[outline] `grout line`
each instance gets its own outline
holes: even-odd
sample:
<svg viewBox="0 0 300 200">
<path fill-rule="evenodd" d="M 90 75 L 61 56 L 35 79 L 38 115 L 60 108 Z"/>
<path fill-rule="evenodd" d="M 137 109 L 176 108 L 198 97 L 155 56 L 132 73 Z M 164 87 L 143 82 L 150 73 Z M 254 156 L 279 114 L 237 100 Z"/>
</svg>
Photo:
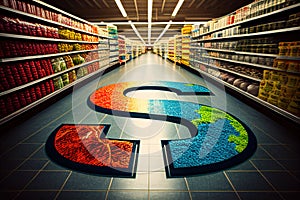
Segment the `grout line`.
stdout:
<svg viewBox="0 0 300 200">
<path fill-rule="evenodd" d="M 70 171 L 70 172 L 62 185 L 56 194 L 56 197 L 55 195 L 54 200 L 56 200 L 58 198 L 66 184 L 70 177 L 72 173 L 72 171 Z"/>
<path fill-rule="evenodd" d="M 111 178 L 107 191 L 106 190 L 105 200 L 108 200 L 108 196 L 112 183 L 114 178 Z"/>
<path fill-rule="evenodd" d="M 19 197 L 20 195 L 25 189 L 26 188 L 30 185 L 33 181 L 41 172 L 49 163 L 51 161 L 47 161 L 49 162 L 46 162 L 40 170 L 38 170 L 38 171 L 31 179 L 22 189 L 19 193 L 18 191 L 18 194 L 12 199 L 15 199 Z"/>
<path fill-rule="evenodd" d="M 284 200 L 285 199 L 280 193 L 273 185 L 264 175 L 257 167 L 251 160 L 248 162 L 252 162 L 251 163 L 257 170 L 257 171 L 265 180 L 272 188 L 280 197 L 280 198 Z"/>
<path fill-rule="evenodd" d="M 34 151 L 25 159 L 14 169 L 9 172 L 11 173 L 8 173 L 5 177 L 0 180 L 0 184 L 2 182 L 12 174 L 27 161 L 31 158 L 29 157 L 31 157 L 41 149 L 42 149 L 44 145 L 42 145 L 39 147 Z"/>
<path fill-rule="evenodd" d="M 231 186 L 237 196 L 239 200 L 242 200 L 237 191 L 233 184 L 229 178 L 225 171 L 223 171 L 223 173 L 225 176 L 227 180 Z"/>
<path fill-rule="evenodd" d="M 122 129 L 119 139 L 122 139 L 125 128 L 127 125 L 129 119 L 126 119 L 126 120 L 122 128 Z"/>
<path fill-rule="evenodd" d="M 100 120 L 98 124 L 101 124 L 104 119 L 109 115 L 105 114 L 101 120 Z"/>
<path fill-rule="evenodd" d="M 293 177 L 299 182 L 300 182 L 300 180 L 292 173 L 290 173 L 292 172 L 288 169 L 276 159 L 263 147 L 261 145 L 260 147 L 264 152 L 265 150 L 265 153 L 269 155 L 272 159 L 274 161 L 284 169 L 285 169 L 285 173 L 286 172 Z"/>
<path fill-rule="evenodd" d="M 189 194 L 190 200 L 192 200 L 192 196 L 189 186 L 188 182 L 186 177 L 184 177 L 184 180 L 186 184 L 187 189 Z"/>
</svg>

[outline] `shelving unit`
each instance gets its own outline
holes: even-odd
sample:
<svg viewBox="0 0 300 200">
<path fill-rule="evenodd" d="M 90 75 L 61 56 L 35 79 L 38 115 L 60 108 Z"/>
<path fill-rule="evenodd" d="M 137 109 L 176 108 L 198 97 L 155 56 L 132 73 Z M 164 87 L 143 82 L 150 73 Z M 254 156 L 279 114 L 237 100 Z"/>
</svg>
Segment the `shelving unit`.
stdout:
<svg viewBox="0 0 300 200">
<path fill-rule="evenodd" d="M 272 110 L 300 124 L 300 109 L 296 102 L 298 102 L 297 96 L 289 94 L 289 104 L 283 95 L 284 91 L 279 88 L 271 85 L 276 83 L 281 84 L 281 88 L 290 87 L 294 92 L 293 88 L 297 87 L 297 80 L 300 80 L 300 71 L 296 71 L 299 67 L 293 67 L 297 65 L 295 62 L 291 68 L 296 70 L 291 71 L 285 65 L 292 65 L 289 63 L 300 61 L 299 56 L 282 55 L 283 52 L 278 45 L 283 42 L 289 44 L 295 41 L 299 40 L 300 27 L 290 24 L 292 14 L 299 12 L 300 4 L 299 3 L 271 12 L 256 16 L 221 27 L 217 27 L 218 23 L 226 17 L 211 21 L 202 27 L 197 27 L 192 31 L 193 35 L 191 46 L 191 57 L 190 67 L 220 83 Z M 257 95 L 252 95 L 230 83 L 222 80 L 227 75 L 231 77 L 240 78 L 261 84 Z M 234 71 L 235 68 L 242 69 L 254 70 L 260 73 L 261 78 L 254 77 L 246 74 L 242 71 Z M 271 27 L 269 26 L 278 22 L 279 25 L 277 29 L 267 30 L 262 30 Z M 241 46 L 244 41 L 248 42 L 248 45 Z M 264 46 L 264 41 L 272 42 Z M 269 87 L 267 91 L 266 87 L 266 83 Z M 255 40 L 258 43 L 252 44 Z M 252 31 L 257 29 L 257 33 Z"/>
<path fill-rule="evenodd" d="M 92 24 L 84 20 L 60 10 L 54 7 L 39 1 L 31 1 L 32 5 L 36 8 L 43 7 L 45 13 L 60 14 L 73 25 L 69 25 L 56 21 L 48 16 L 48 20 L 46 16 L 42 17 L 35 14 L 25 12 L 4 6 L 0 6 L 0 9 L 3 14 L 14 14 L 23 19 L 33 21 L 33 23 L 40 23 L 52 26 L 51 30 L 58 30 L 62 28 L 66 28 L 83 37 L 82 39 L 90 41 L 44 37 L 33 35 L 26 35 L 15 32 L 0 32 L 0 38 L 4 41 L 14 40 L 27 45 L 27 40 L 34 44 L 43 41 L 48 42 L 52 44 L 89 45 L 91 49 L 85 50 L 78 50 L 45 54 L 39 54 L 35 52 L 35 55 L 16 56 L 18 54 L 13 54 L 9 57 L 4 57 L 0 59 L 1 67 L 1 81 L 0 104 L 1 108 L 0 125 L 4 124 L 10 121 L 24 113 L 40 105 L 44 102 L 62 93 L 75 85 L 84 81 L 102 72 L 111 66 L 108 64 L 109 60 L 109 45 L 107 36 L 98 35 L 98 28 Z M 59 62 L 59 68 L 54 69 L 54 62 Z M 67 18 L 68 17 L 72 18 L 72 20 Z"/>
<path fill-rule="evenodd" d="M 127 61 L 126 54 L 126 47 L 125 36 L 123 36 L 119 35 L 118 41 L 119 47 L 119 61 L 121 64 L 126 62 Z"/>
<path fill-rule="evenodd" d="M 169 59 L 174 62 L 175 62 L 175 37 L 171 37 L 173 38 L 169 38 L 168 45 L 168 59 Z"/>
<path fill-rule="evenodd" d="M 219 78 L 212 75 L 199 69 L 194 67 L 189 67 L 196 71 L 200 73 L 200 74 L 210 78 L 219 83 L 233 90 L 258 103 L 272 110 L 281 115 L 283 115 L 289 119 L 293 121 L 298 122 L 300 118 L 280 108 L 262 100 L 253 95 L 250 94 L 234 86 L 233 85 L 219 79 Z"/>
<path fill-rule="evenodd" d="M 175 52 L 175 62 L 180 64 L 181 63 L 182 55 L 182 36 L 180 35 L 176 35 L 175 38 L 175 42 L 174 46 Z"/>
</svg>

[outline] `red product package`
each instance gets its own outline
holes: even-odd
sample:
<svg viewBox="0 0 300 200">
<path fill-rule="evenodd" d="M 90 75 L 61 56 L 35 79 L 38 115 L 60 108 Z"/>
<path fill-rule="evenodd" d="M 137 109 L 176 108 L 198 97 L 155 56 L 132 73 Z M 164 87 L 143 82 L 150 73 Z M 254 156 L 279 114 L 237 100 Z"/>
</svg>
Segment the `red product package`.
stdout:
<svg viewBox="0 0 300 200">
<path fill-rule="evenodd" d="M 7 96 L 6 101 L 6 106 L 8 113 L 10 113 L 14 112 L 14 108 L 12 98 L 9 96 Z"/>
<path fill-rule="evenodd" d="M 26 3 L 26 5 L 27 13 L 32 14 L 31 5 L 28 3 Z"/>
<path fill-rule="evenodd" d="M 36 7 L 36 13 L 38 17 L 41 17 L 41 8 L 40 7 Z"/>
<path fill-rule="evenodd" d="M 51 92 L 54 92 L 55 90 L 54 84 L 52 79 L 48 82 L 50 82 Z"/>
<path fill-rule="evenodd" d="M 42 18 L 46 18 L 45 15 L 45 11 L 42 7 L 41 10 L 41 16 Z"/>
<path fill-rule="evenodd" d="M 37 100 L 36 91 L 35 93 L 35 89 L 36 88 L 32 87 L 30 89 L 31 98 L 33 102 Z"/>
<path fill-rule="evenodd" d="M 23 12 L 27 12 L 25 13 L 29 12 L 27 10 L 26 2 L 22 2 Z"/>
<path fill-rule="evenodd" d="M 18 64 L 18 68 L 21 79 L 23 83 L 24 84 L 28 83 L 28 79 L 26 75 L 24 67 L 23 68 L 22 64 Z"/>
<path fill-rule="evenodd" d="M 47 94 L 50 94 L 51 92 L 51 87 L 48 81 L 44 83 L 46 84 L 45 85 Z"/>
<path fill-rule="evenodd" d="M 10 7 L 9 2 L 9 0 L 2 0 L 1 2 L 0 0 L 1 4 L 2 5 L 8 7 Z"/>
<path fill-rule="evenodd" d="M 21 1 L 17 1 L 18 10 L 23 11 L 23 6 Z"/>
<path fill-rule="evenodd" d="M 40 84 L 41 92 L 43 97 L 47 95 L 47 90 L 46 92 L 45 84 L 43 83 Z"/>
<path fill-rule="evenodd" d="M 31 5 L 31 9 L 32 13 L 30 14 L 37 15 L 36 10 L 36 6 L 35 5 Z"/>
<path fill-rule="evenodd" d="M 21 109 L 21 105 L 17 94 L 15 92 L 12 96 L 12 100 L 14 107 L 15 110 L 17 110 Z"/>
<path fill-rule="evenodd" d="M 29 89 L 27 89 L 24 91 L 25 97 L 27 104 L 31 104 L 32 102 L 32 101 Z"/>
<path fill-rule="evenodd" d="M 36 86 L 35 87 L 36 95 L 37 99 L 38 99 L 42 98 L 42 94 L 41 89 L 39 85 L 38 85 Z"/>
<path fill-rule="evenodd" d="M 17 4 L 16 0 L 10 0 L 10 7 L 17 10 Z"/>
<path fill-rule="evenodd" d="M 0 118 L 2 118 L 8 115 L 8 114 L 5 103 L 4 99 L 1 98 L 0 101 L 0 110 L 1 110 L 0 114 Z"/>
<path fill-rule="evenodd" d="M 27 104 L 24 92 L 19 92 L 18 94 L 20 103 L 22 107 L 25 107 Z"/>
</svg>

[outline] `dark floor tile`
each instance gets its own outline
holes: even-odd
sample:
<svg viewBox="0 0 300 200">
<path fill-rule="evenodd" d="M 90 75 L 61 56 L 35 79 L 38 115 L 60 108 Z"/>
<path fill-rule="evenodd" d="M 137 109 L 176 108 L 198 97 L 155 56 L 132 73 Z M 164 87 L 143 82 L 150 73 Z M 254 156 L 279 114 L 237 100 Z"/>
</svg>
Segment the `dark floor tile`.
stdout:
<svg viewBox="0 0 300 200">
<path fill-rule="evenodd" d="M 275 161 L 273 160 L 254 160 L 252 161 L 254 165 L 259 169 L 257 170 L 284 170 L 284 168 L 282 168 L 282 166 Z"/>
<path fill-rule="evenodd" d="M 84 191 L 62 191 L 59 195 L 57 199 L 58 200 L 70 200 L 68 199 L 77 200 L 82 200 L 86 199 L 91 200 L 104 200 L 105 198 L 106 192 L 96 192 Z"/>
<path fill-rule="evenodd" d="M 10 160 L 1 161 L 0 164 L 0 171 L 11 171 L 15 169 L 21 165 L 24 160 L 20 159 L 17 160 L 13 159 L 8 159 Z"/>
<path fill-rule="evenodd" d="M 14 199 L 17 194 L 18 196 L 18 192 L 4 192 L 0 191 L 0 199 L 3 200 L 13 200 Z"/>
<path fill-rule="evenodd" d="M 45 160 L 32 160 L 30 159 L 28 160 L 17 169 L 20 170 L 38 170 L 42 169 L 42 167 L 49 161 Z"/>
<path fill-rule="evenodd" d="M 56 190 L 60 189 L 62 185 L 65 181 L 68 176 L 69 173 L 67 172 L 41 172 L 30 184 L 26 189 L 31 190 Z"/>
<path fill-rule="evenodd" d="M 300 191 L 300 182 L 288 173 L 286 172 L 263 172 L 263 174 L 271 183 L 277 190 L 282 191 Z"/>
<path fill-rule="evenodd" d="M 280 194 L 282 195 L 285 200 L 295 200 L 300 198 L 300 191 L 295 191 L 297 192 L 281 192 Z"/>
<path fill-rule="evenodd" d="M 292 171 L 291 173 L 296 179 L 300 180 L 300 171 Z"/>
<path fill-rule="evenodd" d="M 254 166 L 253 167 L 252 163 L 247 160 L 237 165 L 227 169 L 228 171 L 235 170 L 256 170 Z"/>
<path fill-rule="evenodd" d="M 278 193 L 276 192 L 240 192 L 238 193 L 242 200 L 255 200 L 253 199 L 258 200 L 282 200 L 282 199 Z"/>
<path fill-rule="evenodd" d="M 266 180 L 257 172 L 227 172 L 229 178 L 232 183 L 237 191 L 273 191 L 272 187 L 268 184 Z"/>
<path fill-rule="evenodd" d="M 113 178 L 112 184 L 111 187 L 112 190 L 129 189 L 148 189 L 148 173 L 138 173 L 135 178 Z"/>
<path fill-rule="evenodd" d="M 260 130 L 256 127 L 252 128 L 254 134 L 255 134 L 257 141 L 258 144 L 279 144 L 277 140 L 270 135 L 267 134 Z"/>
<path fill-rule="evenodd" d="M 26 186 L 29 181 L 34 177 L 37 172 L 38 171 L 16 171 L 14 172 L 2 181 L 1 180 L 0 187 L 1 191 L 14 190 L 19 190 Z"/>
<path fill-rule="evenodd" d="M 109 191 L 107 199 L 110 200 L 121 200 L 119 199 L 126 200 L 148 200 L 148 191 L 132 191 L 128 190 L 130 191 Z"/>
<path fill-rule="evenodd" d="M 200 199 L 213 200 L 239 200 L 238 196 L 233 192 L 192 192 L 191 195 L 192 195 L 192 199 L 196 199 L 196 200 Z"/>
<path fill-rule="evenodd" d="M 32 155 L 31 159 L 48 159 L 48 155 L 47 157 L 45 150 L 45 147 L 44 146 L 34 154 Z"/>
<path fill-rule="evenodd" d="M 150 190 L 175 190 L 186 191 L 187 189 L 185 181 L 183 178 L 166 178 L 165 172 L 152 172 L 154 173 L 150 173 Z"/>
<path fill-rule="evenodd" d="M 166 200 L 190 200 L 190 197 L 189 192 L 164 192 L 150 191 L 150 198 L 148 199 L 153 200 L 163 200 L 161 199 Z"/>
<path fill-rule="evenodd" d="M 271 157 L 259 146 L 258 146 L 255 152 L 252 156 L 251 159 L 271 159 Z"/>
<path fill-rule="evenodd" d="M 207 174 L 199 176 L 189 177 L 186 178 L 188 183 L 189 188 L 191 191 L 196 190 L 200 191 L 215 190 L 221 190 L 232 191 L 232 188 L 229 183 L 227 179 L 223 173 L 222 172 L 218 172 L 220 173 Z"/>
<path fill-rule="evenodd" d="M 107 190 L 110 182 L 111 178 L 107 177 L 94 176 L 92 175 L 74 172 L 72 172 L 72 173 L 63 189 L 64 190 Z"/>
<path fill-rule="evenodd" d="M 295 159 L 297 160 L 278 160 L 287 170 L 294 171 L 300 171 L 300 159 Z"/>
<path fill-rule="evenodd" d="M 44 169 L 45 170 L 53 170 L 58 171 L 56 170 L 61 171 L 69 170 L 69 169 L 55 163 L 56 162 L 50 161 Z"/>
<path fill-rule="evenodd" d="M 32 153 L 33 153 L 39 148 L 41 147 L 41 144 L 20 144 L 6 154 L 2 159 L 6 160 L 17 159 L 25 159 L 30 157 Z"/>
<path fill-rule="evenodd" d="M 58 192 L 50 191 L 26 191 L 22 192 L 18 197 L 17 200 L 30 200 L 28 199 L 33 200 L 53 200 L 55 197 L 57 193 Z"/>
<path fill-rule="evenodd" d="M 272 155 L 273 158 L 278 159 L 299 159 L 299 155 L 294 152 L 289 150 L 282 145 L 262 145 L 262 146 L 266 152 L 267 151 L 270 155 Z"/>
</svg>

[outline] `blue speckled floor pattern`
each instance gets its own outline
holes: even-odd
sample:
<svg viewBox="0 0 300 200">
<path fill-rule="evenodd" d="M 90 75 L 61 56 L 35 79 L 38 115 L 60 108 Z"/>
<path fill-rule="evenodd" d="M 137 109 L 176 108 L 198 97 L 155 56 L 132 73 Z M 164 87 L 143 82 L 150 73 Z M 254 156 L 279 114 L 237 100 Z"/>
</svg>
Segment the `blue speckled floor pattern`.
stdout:
<svg viewBox="0 0 300 200">
<path fill-rule="evenodd" d="M 2 132 L 0 136 L 0 199 L 125 199 L 218 199 L 243 200 L 254 199 L 258 200 L 263 199 L 296 199 L 300 197 L 299 131 L 291 130 L 227 93 L 221 88 L 196 75 L 189 72 L 158 56 L 149 53 L 133 60 L 119 68 L 92 81 L 80 88 L 74 88 L 73 93 L 65 97 L 22 123 L 12 127 L 6 132 Z M 122 117 L 116 117 L 92 111 L 86 104 L 86 98 L 98 87 L 116 82 L 133 81 L 142 81 L 159 80 L 188 82 L 206 85 L 216 95 L 201 97 L 189 96 L 179 97 L 170 92 L 160 92 L 162 99 L 179 99 L 214 106 L 226 111 L 237 117 L 249 126 L 256 136 L 258 141 L 258 149 L 251 158 L 240 165 L 218 172 L 189 177 L 177 178 L 166 178 L 160 142 L 163 139 L 178 139 L 189 138 L 189 132 L 185 127 L 168 122 L 142 119 L 133 119 Z M 137 169 L 137 176 L 133 179 L 98 176 L 76 172 L 57 165 L 50 160 L 45 153 L 44 145 L 50 133 L 62 123 L 105 123 L 112 124 L 108 136 L 112 138 L 135 139 L 141 139 L 141 146 Z M 145 91 L 134 95 L 139 96 L 152 95 Z"/>
</svg>

